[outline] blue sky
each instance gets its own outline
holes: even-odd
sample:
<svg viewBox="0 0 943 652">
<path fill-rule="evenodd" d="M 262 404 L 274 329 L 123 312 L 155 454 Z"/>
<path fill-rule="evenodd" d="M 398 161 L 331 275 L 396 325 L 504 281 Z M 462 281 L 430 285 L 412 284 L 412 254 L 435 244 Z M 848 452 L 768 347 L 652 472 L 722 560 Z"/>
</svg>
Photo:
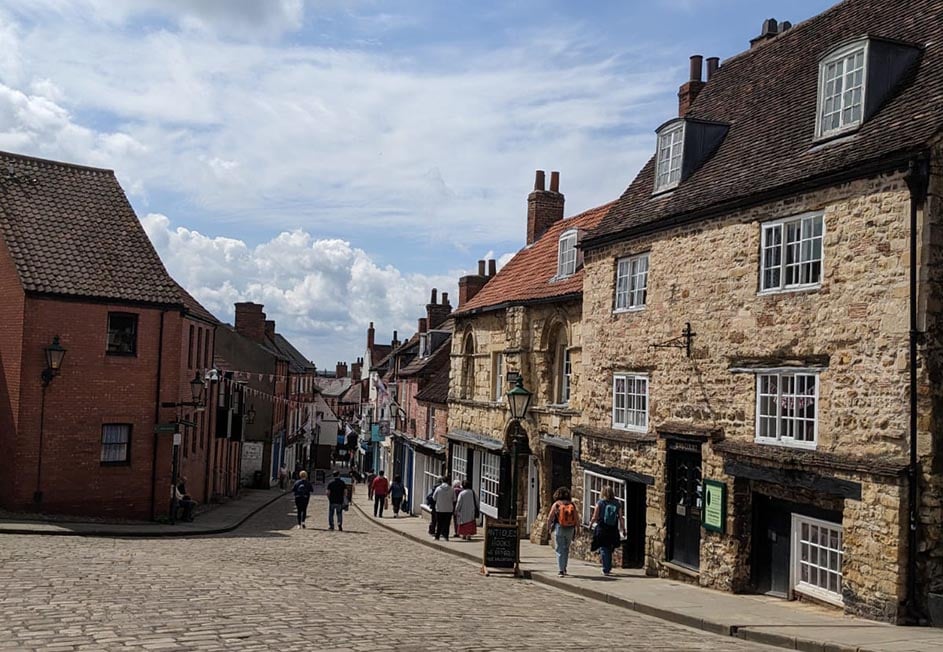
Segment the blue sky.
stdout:
<svg viewBox="0 0 943 652">
<path fill-rule="evenodd" d="M 375 321 L 381 342 L 394 330 L 411 333 L 433 286 L 454 294 L 458 277 L 488 255 L 504 261 L 523 244 L 526 199 L 536 169 L 560 170 L 569 215 L 618 197 L 653 151 L 655 127 L 677 114 L 677 88 L 686 78 L 690 54 L 727 58 L 746 49 L 766 17 L 799 22 L 832 6 L 829 0 L 650 0 L 646 2 L 493 1 L 465 2 L 333 0 L 6 0 L 0 8 L 0 149 L 114 169 L 170 272 L 222 320 L 231 321 L 233 301 L 256 300 L 299 348 L 323 368 L 362 355 L 367 322 Z"/>
</svg>

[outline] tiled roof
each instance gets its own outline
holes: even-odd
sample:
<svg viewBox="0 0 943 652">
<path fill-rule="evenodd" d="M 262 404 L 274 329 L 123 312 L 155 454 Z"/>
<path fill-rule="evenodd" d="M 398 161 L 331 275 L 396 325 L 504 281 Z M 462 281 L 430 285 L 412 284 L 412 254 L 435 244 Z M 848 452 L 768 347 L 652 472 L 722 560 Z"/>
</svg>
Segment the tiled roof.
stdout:
<svg viewBox="0 0 943 652">
<path fill-rule="evenodd" d="M 738 201 L 795 191 L 801 184 L 823 176 L 860 170 L 870 164 L 906 156 L 926 144 L 943 124 L 943 0 L 848 0 L 794 27 L 774 39 L 724 61 L 696 99 L 688 116 L 730 124 L 729 130 L 715 154 L 672 192 L 653 198 L 654 156 L 644 167 L 607 216 L 585 242 L 588 247 L 669 224 L 676 220 L 722 210 Z M 867 35 L 901 40 L 926 47 L 916 75 L 911 72 L 896 93 L 851 136 L 816 146 L 815 134 L 819 60 L 843 42 Z"/>
<path fill-rule="evenodd" d="M 124 301 L 179 305 L 183 302 L 178 287 L 166 271 L 112 171 L 84 167 L 0 152 L 0 232 L 12 256 L 23 288 L 28 291 Z"/>
<path fill-rule="evenodd" d="M 308 373 L 313 373 L 315 370 L 315 365 L 304 357 L 282 334 L 275 333 L 275 344 L 280 352 L 289 359 L 289 368 L 291 373 L 297 373 L 301 374 Z"/>
<path fill-rule="evenodd" d="M 581 267 L 572 275 L 558 281 L 553 279 L 557 273 L 558 239 L 564 231 L 575 228 L 585 232 L 596 227 L 613 204 L 609 203 L 586 211 L 553 224 L 544 235 L 532 245 L 521 250 L 468 302 L 454 311 L 455 315 L 506 305 L 581 293 L 583 272 Z"/>
<path fill-rule="evenodd" d="M 217 319 L 191 295 L 184 288 L 178 284 L 178 289 L 185 308 L 187 311 L 198 318 L 213 324 L 220 324 L 219 320 Z"/>
<path fill-rule="evenodd" d="M 438 404 L 447 404 L 448 400 L 450 366 L 448 354 L 441 358 L 439 366 L 428 378 L 422 390 L 416 394 L 416 401 Z M 443 349 L 449 349 L 450 347 L 444 345 Z"/>
<path fill-rule="evenodd" d="M 406 378 L 417 375 L 427 375 L 440 364 L 443 359 L 448 359 L 451 348 L 451 338 L 447 337 L 431 354 L 424 357 L 417 356 L 403 368 L 400 370 L 399 377 Z"/>
<path fill-rule="evenodd" d="M 362 381 L 352 383 L 350 387 L 343 393 L 339 400 L 341 403 L 354 404 L 358 404 L 362 402 L 362 391 L 363 385 Z"/>
<path fill-rule="evenodd" d="M 323 395 L 328 396 L 340 396 L 350 388 L 352 381 L 350 377 L 340 378 L 318 376 L 314 378 L 314 384 Z"/>
</svg>

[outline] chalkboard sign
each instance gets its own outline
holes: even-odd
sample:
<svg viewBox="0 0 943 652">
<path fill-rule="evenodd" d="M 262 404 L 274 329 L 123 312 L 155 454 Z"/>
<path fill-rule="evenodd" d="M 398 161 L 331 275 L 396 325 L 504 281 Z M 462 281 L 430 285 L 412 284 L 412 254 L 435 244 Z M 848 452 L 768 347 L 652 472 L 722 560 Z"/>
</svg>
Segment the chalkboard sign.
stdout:
<svg viewBox="0 0 943 652">
<path fill-rule="evenodd" d="M 485 525 L 483 552 L 483 572 L 487 572 L 487 568 L 513 569 L 516 575 L 518 569 L 519 549 L 519 529 L 516 522 L 487 519 Z"/>
</svg>

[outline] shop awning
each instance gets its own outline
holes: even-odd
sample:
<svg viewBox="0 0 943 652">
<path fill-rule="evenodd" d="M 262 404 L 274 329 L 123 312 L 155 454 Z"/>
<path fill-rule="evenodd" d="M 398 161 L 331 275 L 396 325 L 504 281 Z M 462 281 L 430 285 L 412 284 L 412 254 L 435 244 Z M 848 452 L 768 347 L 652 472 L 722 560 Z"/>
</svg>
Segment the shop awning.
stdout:
<svg viewBox="0 0 943 652">
<path fill-rule="evenodd" d="M 465 443 L 488 450 L 499 451 L 504 450 L 503 442 L 481 434 L 459 430 L 453 430 L 444 435 L 448 439 Z"/>
</svg>

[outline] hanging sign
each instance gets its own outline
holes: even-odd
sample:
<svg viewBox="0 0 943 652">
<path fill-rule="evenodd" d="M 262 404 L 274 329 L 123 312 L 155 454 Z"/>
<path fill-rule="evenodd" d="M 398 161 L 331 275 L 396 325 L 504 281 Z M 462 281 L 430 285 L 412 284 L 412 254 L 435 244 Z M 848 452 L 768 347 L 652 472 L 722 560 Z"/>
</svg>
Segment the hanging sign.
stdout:
<svg viewBox="0 0 943 652">
<path fill-rule="evenodd" d="M 725 533 L 726 513 L 726 484 L 724 483 L 712 480 L 703 480 L 703 490 L 705 506 L 702 512 L 702 526 L 707 530 L 720 533 Z"/>
</svg>

